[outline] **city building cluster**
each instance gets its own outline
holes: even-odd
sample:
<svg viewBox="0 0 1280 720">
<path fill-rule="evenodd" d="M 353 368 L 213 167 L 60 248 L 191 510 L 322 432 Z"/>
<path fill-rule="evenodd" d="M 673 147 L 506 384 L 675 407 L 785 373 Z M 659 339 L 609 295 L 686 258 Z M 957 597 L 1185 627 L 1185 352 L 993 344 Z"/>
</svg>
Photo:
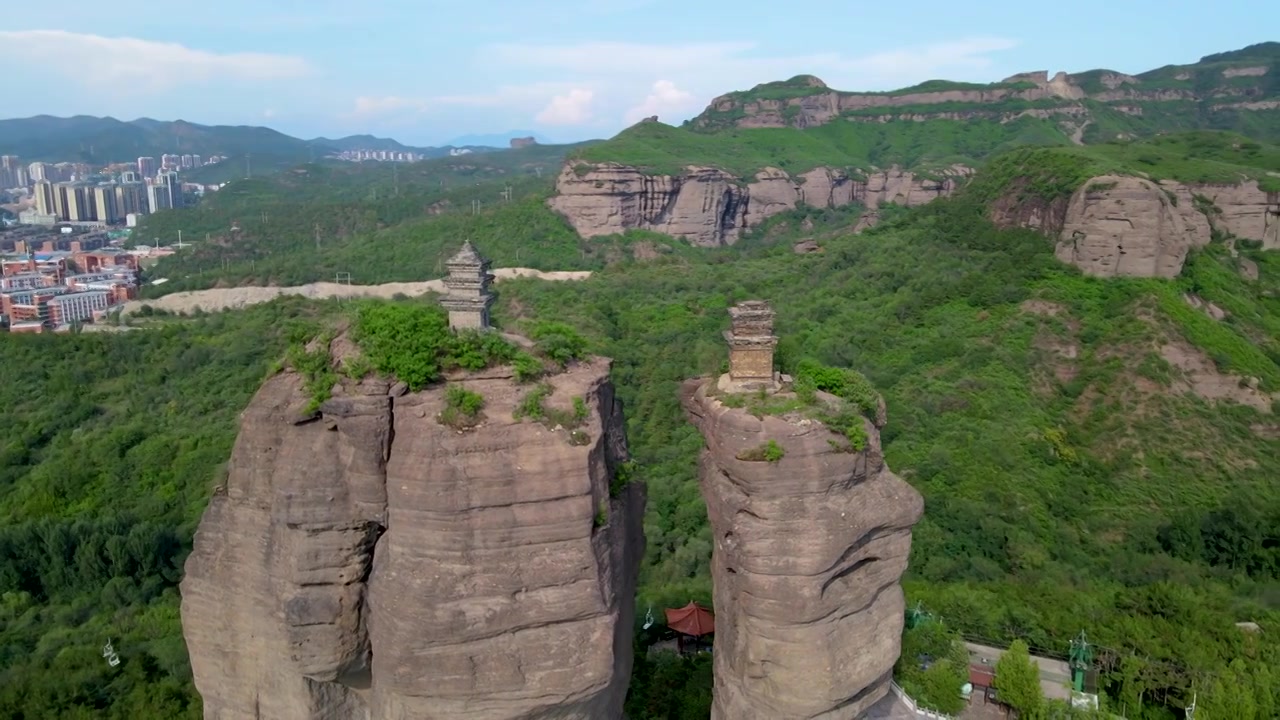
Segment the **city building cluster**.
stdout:
<svg viewBox="0 0 1280 720">
<path fill-rule="evenodd" d="M 18 221 L 23 224 L 49 227 L 61 223 L 92 227 L 126 224 L 135 225 L 139 216 L 165 209 L 185 207 L 187 191 L 203 192 L 204 186 L 186 184 L 180 180 L 179 172 L 223 161 L 224 157 L 216 155 L 207 159 L 191 154 L 164 154 L 158 159 L 149 156 L 140 157 L 134 162 L 98 168 L 82 163 L 58 163 L 36 162 L 24 165 L 17 156 L 8 155 L 0 156 L 0 189 L 21 189 L 19 196 L 29 191 L 33 206 L 19 214 Z"/>
<path fill-rule="evenodd" d="M 139 257 L 152 251 L 123 249 L 123 233 L 63 225 L 55 228 L 20 227 L 0 232 L 0 326 L 12 332 L 66 331 L 77 325 L 100 320 L 115 306 L 137 297 Z"/>
</svg>

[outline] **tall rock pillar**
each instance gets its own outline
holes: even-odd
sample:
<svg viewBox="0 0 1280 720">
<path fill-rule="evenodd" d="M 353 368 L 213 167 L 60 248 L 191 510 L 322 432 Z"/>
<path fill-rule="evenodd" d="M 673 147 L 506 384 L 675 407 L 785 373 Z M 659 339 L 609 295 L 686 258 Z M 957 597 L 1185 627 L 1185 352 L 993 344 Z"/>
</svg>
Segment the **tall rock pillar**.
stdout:
<svg viewBox="0 0 1280 720">
<path fill-rule="evenodd" d="M 849 412 L 845 401 L 820 392 L 811 407 L 774 415 L 759 401 L 759 389 L 742 388 L 739 377 L 688 380 L 681 389 L 684 408 L 706 440 L 700 459 L 700 481 L 714 535 L 712 562 L 716 619 L 713 720 L 852 720 L 885 695 L 899 651 L 905 606 L 900 580 L 907 566 L 912 526 L 922 517 L 923 498 L 884 464 L 877 422 Z M 732 312 L 736 335 L 742 317 L 764 318 L 767 304 L 745 302 Z M 769 348 L 769 358 L 753 358 L 751 374 L 771 366 L 771 327 L 754 346 Z M 767 391 L 770 400 L 790 394 L 785 385 Z M 724 402 L 740 391 L 737 401 Z"/>
</svg>

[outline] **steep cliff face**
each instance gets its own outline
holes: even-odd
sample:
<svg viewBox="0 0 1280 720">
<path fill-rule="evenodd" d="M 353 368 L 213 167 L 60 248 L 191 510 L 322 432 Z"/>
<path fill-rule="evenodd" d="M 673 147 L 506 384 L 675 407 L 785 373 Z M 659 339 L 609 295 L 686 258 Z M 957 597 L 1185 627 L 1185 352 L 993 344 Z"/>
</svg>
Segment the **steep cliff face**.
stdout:
<svg viewBox="0 0 1280 720">
<path fill-rule="evenodd" d="M 691 166 L 681 175 L 648 175 L 638 168 L 614 163 L 583 165 L 568 163 L 557 178 L 557 194 L 547 201 L 550 207 L 561 214 L 585 238 L 621 233 L 629 229 L 647 229 L 683 238 L 696 245 L 710 247 L 735 244 L 743 232 L 773 215 L 796 207 L 800 202 L 815 207 L 838 207 L 857 201 L 871 211 L 888 202 L 914 206 L 953 192 L 961 179 L 971 172 L 967 167 L 955 166 L 941 179 L 926 178 L 897 168 L 869 173 L 862 178 L 837 169 L 821 167 L 793 176 L 778 168 L 764 168 L 748 182 L 716 168 Z"/>
<path fill-rule="evenodd" d="M 1046 203 L 1020 197 L 1022 187 L 1016 183 L 992 205 L 992 220 L 1003 226 L 1020 226 L 1040 230 L 1056 240 L 1056 256 L 1093 276 L 1175 277 L 1180 273 L 1189 250 L 1209 243 L 1214 228 L 1242 239 L 1261 242 L 1265 249 L 1280 249 L 1280 193 L 1262 191 L 1254 179 L 1235 185 L 1199 185 L 1165 181 L 1157 182 L 1136 176 L 1106 175 L 1091 178 L 1070 195 Z"/>
<path fill-rule="evenodd" d="M 912 527 L 922 516 L 923 498 L 885 466 L 875 424 L 865 421 L 867 441 L 863 451 L 852 451 L 845 439 L 818 422 L 794 417 L 757 416 L 721 403 L 705 380 L 694 380 L 682 386 L 682 404 L 706 440 L 700 463 L 700 481 L 715 539 L 712 566 L 717 623 L 713 720 L 854 719 L 886 694 L 899 651 L 905 601 L 899 581 L 907 566 Z M 773 440 L 785 454 L 773 463 L 762 459 L 757 449 Z"/>
<path fill-rule="evenodd" d="M 612 473 L 627 454 L 620 409 L 608 378 L 609 361 L 597 358 L 551 378 L 553 406 L 580 396 L 590 412 L 575 435 L 511 417 L 525 391 L 501 368 L 452 380 L 485 397 L 484 423 L 462 432 L 436 420 L 445 403 L 442 387 L 412 394 L 375 380 L 348 382 L 315 413 L 303 413 L 307 400 L 298 376 L 288 371 L 268 379 L 244 413 L 225 488 L 215 493 L 197 532 L 181 588 L 183 624 L 197 687 L 208 719 L 338 720 L 619 718 L 630 672 L 634 585 L 643 548 L 643 486 L 631 484 L 610 495 Z"/>
</svg>

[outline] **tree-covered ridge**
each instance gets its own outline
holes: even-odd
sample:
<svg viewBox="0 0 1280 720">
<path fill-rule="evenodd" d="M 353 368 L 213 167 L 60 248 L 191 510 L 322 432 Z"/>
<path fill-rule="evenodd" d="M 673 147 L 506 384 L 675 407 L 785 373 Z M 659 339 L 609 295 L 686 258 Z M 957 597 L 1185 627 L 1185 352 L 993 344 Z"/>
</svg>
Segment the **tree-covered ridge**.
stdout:
<svg viewBox="0 0 1280 720">
<path fill-rule="evenodd" d="M 859 170 L 896 165 L 912 168 L 937 169 L 957 163 L 972 166 L 991 155 L 1025 145 L 1063 145 L 1069 143 L 1069 136 L 1050 122 L 1028 117 L 1005 123 L 960 123 L 948 120 L 895 123 L 866 123 L 834 122 L 807 129 L 785 128 L 730 129 L 712 134 L 658 123 L 642 123 L 632 126 L 610 140 L 575 151 L 570 161 L 585 163 L 614 162 L 634 166 L 652 174 L 679 174 L 688 165 L 718 167 L 744 179 L 767 167 L 777 167 L 795 175 L 820 166 Z"/>
<path fill-rule="evenodd" d="M 1141 141 L 1113 141 L 1096 145 L 1049 147 L 1024 147 L 996 157 L 982 167 L 969 184 L 966 192 L 985 203 L 1012 192 L 1018 193 L 1020 200 L 1051 200 L 1070 195 L 1091 178 L 1103 175 L 1130 175 L 1158 181 L 1169 180 L 1191 185 L 1229 185 L 1255 179 L 1263 191 L 1280 191 L 1280 145 L 1258 142 L 1233 133 L 1210 131 L 1195 131 L 1161 136 Z"/>
<path fill-rule="evenodd" d="M 786 81 L 762 83 L 749 90 L 731 92 L 714 99 L 707 109 L 684 126 L 702 132 L 717 132 L 732 128 L 751 117 L 771 112 L 769 124 L 777 124 L 779 116 L 788 125 L 797 128 L 844 120 L 893 118 L 904 123 L 932 117 L 959 122 L 1006 122 L 1028 111 L 1046 120 L 1049 126 L 1065 125 L 1088 143 L 1123 137 L 1143 137 L 1163 132 L 1197 129 L 1231 130 L 1280 143 L 1280 112 L 1267 103 L 1280 97 L 1280 43 L 1270 42 L 1205 57 L 1193 64 L 1164 66 L 1135 76 L 1101 69 L 1057 76 L 1050 84 L 1046 73 L 1026 73 L 991 83 L 966 83 L 933 79 L 908 88 L 881 92 L 855 92 L 830 89 L 817 78 L 801 75 Z M 823 108 L 818 116 L 810 116 L 802 107 Z"/>
</svg>

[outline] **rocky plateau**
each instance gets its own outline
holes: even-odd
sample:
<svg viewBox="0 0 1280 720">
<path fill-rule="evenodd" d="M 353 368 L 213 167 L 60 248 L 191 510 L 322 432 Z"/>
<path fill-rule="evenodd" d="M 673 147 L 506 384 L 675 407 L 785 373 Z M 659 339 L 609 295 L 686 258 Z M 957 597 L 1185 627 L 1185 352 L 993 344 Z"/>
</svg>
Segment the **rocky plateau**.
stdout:
<svg viewBox="0 0 1280 720">
<path fill-rule="evenodd" d="M 681 393 L 683 407 L 706 441 L 700 460 L 700 482 L 714 536 L 712 562 L 717 629 L 712 720 L 854 720 L 888 694 L 893 665 L 899 656 L 905 609 L 900 579 L 907 566 L 913 525 L 922 517 L 923 499 L 911 486 L 892 473 L 883 460 L 878 432 L 885 415 L 864 422 L 867 438 L 864 450 L 854 451 L 846 439 L 817 421 L 787 416 L 757 416 L 719 401 L 714 382 L 703 379 L 684 383 Z M 774 463 L 751 454 L 772 439 L 786 453 Z"/>
<path fill-rule="evenodd" d="M 268 379 L 245 410 L 224 486 L 216 490 L 197 530 L 181 586 L 183 630 L 207 720 L 619 720 L 631 668 L 635 582 L 643 549 L 644 487 L 633 482 L 611 497 L 610 478 L 627 455 L 620 404 L 608 379 L 609 361 L 596 357 L 549 379 L 555 389 L 547 404 L 568 406 L 573 397 L 583 397 L 590 415 L 571 443 L 567 431 L 512 419 L 512 410 L 526 391 L 502 367 L 449 379 L 485 397 L 484 421 L 463 432 L 438 421 L 446 393 L 440 385 L 417 393 L 378 380 L 344 381 L 316 412 L 310 412 L 301 377 L 287 370 Z"/>
</svg>

